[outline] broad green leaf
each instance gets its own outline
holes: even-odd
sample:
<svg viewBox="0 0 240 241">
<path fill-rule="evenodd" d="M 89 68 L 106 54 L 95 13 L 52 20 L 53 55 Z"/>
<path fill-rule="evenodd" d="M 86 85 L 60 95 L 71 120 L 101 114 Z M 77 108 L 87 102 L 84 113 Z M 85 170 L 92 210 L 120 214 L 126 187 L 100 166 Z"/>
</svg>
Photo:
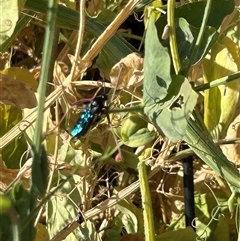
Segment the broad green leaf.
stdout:
<svg viewBox="0 0 240 241">
<path fill-rule="evenodd" d="M 47 226 L 50 239 L 54 237 L 59 231 L 78 215 L 75 207 L 73 201 L 76 205 L 80 205 L 82 202 L 81 198 L 83 194 L 80 191 L 80 184 L 81 178 L 77 175 L 73 174 L 71 178 L 68 179 L 58 191 L 58 194 L 54 196 L 48 201 L 47 206 Z M 79 240 L 79 229 L 77 229 L 69 235 L 66 240 Z M 76 189 L 76 183 L 79 183 Z M 65 179 L 64 175 L 62 175 L 63 179 Z"/>
<path fill-rule="evenodd" d="M 218 218 L 219 213 L 221 213 L 221 209 L 219 207 L 218 211 L 216 208 L 218 204 L 215 199 L 219 197 L 213 196 L 211 192 L 207 193 L 206 192 L 201 190 L 200 193 L 197 193 L 194 198 L 195 202 L 195 207 L 196 217 L 199 217 L 196 221 L 197 230 L 196 233 L 203 238 L 207 239 L 212 240 L 211 238 L 214 234 L 216 231 L 218 224 L 219 220 L 215 220 Z M 213 213 L 212 211 L 215 207 L 215 212 Z M 215 193 L 213 194 L 217 195 L 219 194 Z M 227 224 L 226 219 L 225 222 Z"/>
<path fill-rule="evenodd" d="M 23 154 L 26 151 L 27 147 L 26 141 L 23 135 L 18 138 L 14 138 L 12 142 L 5 148 L 1 150 L 2 158 L 8 168 L 19 168 L 20 158 Z M 0 102 L 0 136 L 2 136 L 5 134 L 19 122 L 22 118 L 22 111 L 18 108 L 13 106 L 1 104 Z"/>
<path fill-rule="evenodd" d="M 184 18 L 190 25 L 195 27 L 198 28 L 201 26 L 204 13 L 206 4 L 206 1 L 194 1 L 183 5 L 178 8 L 175 9 L 175 18 Z M 231 13 L 234 9 L 234 4 L 235 6 L 234 0 L 228 0 L 230 1 L 222 0 L 213 0 L 212 3 L 209 16 L 207 23 L 207 26 L 210 26 L 216 29 L 218 29 L 223 21 L 224 17 Z M 165 15 L 161 16 L 156 23 L 157 27 L 158 25 L 159 36 L 161 36 L 163 32 L 163 30 L 167 23 L 167 17 L 168 16 Z"/>
<path fill-rule="evenodd" d="M 138 115 L 130 115 L 124 122 L 123 120 L 121 131 L 121 137 L 123 141 L 126 141 L 139 130 L 147 127 L 147 122 L 142 118 Z"/>
<path fill-rule="evenodd" d="M 195 44 L 200 29 L 195 27 L 191 25 L 183 18 L 176 18 L 175 21 L 176 25 L 175 26 L 176 30 L 177 46 L 179 51 L 179 55 L 181 62 L 181 69 L 183 70 L 185 66 L 187 66 Z M 218 38 L 218 34 L 215 28 L 211 27 L 212 26 L 207 26 L 205 29 L 200 47 L 197 55 L 195 59 L 192 60 L 192 64 L 196 64 L 198 62 L 206 55 L 209 50 L 214 44 Z M 162 23 L 158 21 L 157 23 L 156 21 L 156 25 L 158 32 L 159 36 L 162 30 Z M 168 42 L 164 41 L 165 40 L 160 39 L 163 45 L 167 47 L 168 46 Z"/>
<path fill-rule="evenodd" d="M 168 107 L 161 110 L 161 109 L 154 108 L 157 110 L 155 112 L 152 108 L 152 112 L 149 116 L 155 126 L 161 134 L 161 130 L 169 138 L 174 142 L 180 140 L 185 134 L 188 123 L 189 118 L 196 104 L 197 99 L 197 95 L 192 89 L 187 79 L 182 76 L 176 76 L 172 79 L 176 80 L 172 82 L 172 88 L 167 97 L 172 97 Z"/>
<path fill-rule="evenodd" d="M 217 224 L 215 229 L 212 235 L 209 239 L 218 241 L 222 241 L 222 240 L 226 241 L 230 241 L 229 232 L 230 231 L 229 224 L 226 219 L 227 218 L 219 218 L 221 219 L 217 221 Z"/>
<path fill-rule="evenodd" d="M 185 4 L 178 8 L 175 14 L 175 18 L 183 17 L 192 25 L 199 28 L 201 25 L 204 12 L 205 11 L 206 1 L 197 1 L 187 4 Z M 228 0 L 230 1 L 222 0 L 213 0 L 212 3 L 207 24 L 207 26 L 211 26 L 217 29 L 219 28 L 225 16 L 231 13 L 234 9 L 234 0 Z"/>
<path fill-rule="evenodd" d="M 17 23 L 19 16 L 19 14 L 22 10 L 25 4 L 26 0 L 20 0 L 12 1 L 0 0 L 0 11 L 1 15 L 0 22 L 0 49 L 1 51 L 1 46 L 10 38 L 15 30 L 15 27 Z"/>
<path fill-rule="evenodd" d="M 146 103 L 146 108 L 145 112 L 149 113 L 148 112 L 156 103 L 160 103 L 167 95 L 167 91 L 172 80 L 170 73 L 170 58 L 168 53 L 164 47 L 160 43 L 158 38 L 156 29 L 153 21 L 150 17 L 150 19 L 146 35 L 145 48 L 144 71 L 144 89 L 143 98 L 145 105 Z"/>
<path fill-rule="evenodd" d="M 197 95 L 193 90 L 187 79 L 182 76 L 175 76 L 171 79 L 170 72 L 170 64 L 169 57 L 165 50 L 160 43 L 157 37 L 157 33 L 153 22 L 150 20 L 149 26 L 147 31 L 146 40 L 146 51 L 144 65 L 144 94 L 143 98 L 145 103 L 144 112 L 150 119 L 160 133 L 163 133 L 174 142 L 180 140 L 185 134 L 188 120 L 197 100 Z"/>
<path fill-rule="evenodd" d="M 180 229 L 175 231 L 166 232 L 156 237 L 156 241 L 188 241 L 192 241 L 197 239 L 197 235 L 191 227 L 188 227 L 184 229 Z"/>
<path fill-rule="evenodd" d="M 239 81 L 231 81 L 222 86 L 215 87 L 210 89 L 206 91 L 205 95 L 204 106 L 204 121 L 208 129 L 212 134 L 215 139 L 223 138 L 225 135 L 228 127 L 233 117 L 238 104 L 239 96 L 239 87 L 240 89 Z M 204 76 L 204 82 L 207 83 L 211 82 L 213 80 L 218 79 L 222 77 L 227 76 L 236 72 L 240 70 L 240 61 L 237 52 L 238 52 L 236 44 L 232 42 L 229 38 L 224 38 L 213 47 L 210 54 L 204 60 L 202 64 Z"/>
<path fill-rule="evenodd" d="M 180 57 L 182 64 L 182 71 L 186 65 L 187 66 L 192 49 L 195 44 L 202 21 L 202 19 L 205 9 L 206 1 L 200 1 L 198 2 L 193 2 L 185 4 L 180 7 L 175 9 L 176 27 L 177 43 Z M 207 53 L 214 44 L 219 34 L 216 32 L 225 16 L 229 14 L 233 11 L 234 7 L 234 0 L 227 1 L 223 0 L 213 0 L 210 11 L 209 17 L 207 22 L 207 26 L 204 32 L 201 44 L 196 58 L 191 60 L 192 64 L 199 62 Z M 168 40 L 161 39 L 164 29 L 167 24 L 167 18 L 165 14 L 164 16 L 160 17 L 156 23 L 159 38 L 162 44 L 167 47 L 169 46 Z"/>
<path fill-rule="evenodd" d="M 121 220 L 126 229 L 128 233 L 134 233 L 141 232 L 143 229 L 142 213 L 142 209 L 137 208 L 132 202 L 126 200 L 122 200 L 116 205 L 116 209 L 120 211 L 122 215 L 121 218 Z"/>
<path fill-rule="evenodd" d="M 127 151 L 123 149 L 120 151 L 122 152 L 124 167 L 125 169 L 126 167 L 131 168 L 137 170 L 137 167 L 139 160 L 137 155 L 129 151 Z"/>
<path fill-rule="evenodd" d="M 194 27 L 189 24 L 184 18 L 178 18 L 180 19 L 176 19 L 176 32 L 179 54 L 182 65 L 181 69 L 184 69 L 184 66 L 188 64 L 190 56 L 191 56 L 196 41 L 199 33 L 199 28 Z M 205 29 L 202 40 L 201 45 L 200 45 L 198 54 L 195 59 L 192 60 L 192 64 L 196 64 L 198 62 L 208 53 L 209 49 L 213 46 L 216 41 L 218 37 L 218 34 L 215 28 L 208 26 Z"/>
<path fill-rule="evenodd" d="M 71 175 L 67 174 L 61 174 L 61 179 L 64 183 L 61 188 L 59 188 L 56 194 L 48 201 L 47 206 L 47 214 L 46 218 L 47 222 L 47 228 L 50 239 L 52 238 L 68 224 L 79 215 L 77 207 L 81 207 L 83 202 L 82 197 L 88 194 L 90 186 L 83 182 L 81 176 L 74 174 Z M 80 226 L 68 235 L 65 240 L 100 240 L 97 232 L 93 223 L 89 219 L 84 227 Z M 86 199 L 88 203 L 86 204 L 91 206 L 90 200 Z M 93 180 L 91 178 L 90 182 Z"/>
</svg>

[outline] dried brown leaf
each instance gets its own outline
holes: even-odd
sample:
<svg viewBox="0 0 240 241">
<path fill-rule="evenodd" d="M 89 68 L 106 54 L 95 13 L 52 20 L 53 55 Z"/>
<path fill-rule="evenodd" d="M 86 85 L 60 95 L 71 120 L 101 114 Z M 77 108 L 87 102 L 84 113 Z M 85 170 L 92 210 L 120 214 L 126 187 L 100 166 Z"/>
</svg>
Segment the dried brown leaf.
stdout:
<svg viewBox="0 0 240 241">
<path fill-rule="evenodd" d="M 113 85 L 114 86 L 118 85 L 117 86 L 117 90 L 123 87 L 127 88 L 131 86 L 137 87 L 141 85 L 143 80 L 143 59 L 140 54 L 136 53 L 131 53 L 124 58 L 115 65 L 113 67 L 111 70 L 110 74 L 110 78 Z"/>
</svg>

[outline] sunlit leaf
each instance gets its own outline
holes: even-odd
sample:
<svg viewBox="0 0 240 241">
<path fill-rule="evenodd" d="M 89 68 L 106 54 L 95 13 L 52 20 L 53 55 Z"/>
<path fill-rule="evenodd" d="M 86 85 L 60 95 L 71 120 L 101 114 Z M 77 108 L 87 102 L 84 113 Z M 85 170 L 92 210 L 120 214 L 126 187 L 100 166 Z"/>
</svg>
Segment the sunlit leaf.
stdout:
<svg viewBox="0 0 240 241">
<path fill-rule="evenodd" d="M 172 80 L 170 73 L 170 58 L 168 53 L 164 47 L 160 43 L 158 38 L 157 33 L 153 20 L 150 19 L 146 35 L 146 40 L 145 44 L 146 48 L 145 50 L 144 69 L 144 89 L 143 98 L 144 102 L 147 106 L 145 112 L 157 103 L 160 105 L 163 99 L 166 97 L 168 88 Z"/>
<path fill-rule="evenodd" d="M 153 22 L 150 21 L 146 36 L 146 50 L 144 66 L 144 100 L 145 106 L 144 111 L 153 123 L 160 133 L 163 133 L 174 142 L 180 139 L 184 136 L 189 118 L 197 100 L 197 95 L 193 90 L 187 79 L 182 76 L 175 76 L 171 79 L 170 72 L 170 64 L 169 57 L 165 50 L 161 45 L 158 39 L 156 31 Z M 163 57 L 165 52 L 165 58 Z"/>
<path fill-rule="evenodd" d="M 239 81 L 232 81 L 224 85 L 212 88 L 206 91 L 205 98 L 205 103 L 204 120 L 209 131 L 213 134 L 214 138 L 218 139 L 225 136 L 228 127 L 234 115 L 236 108 L 238 104 L 239 94 Z M 237 53 L 238 52 L 237 47 L 229 38 L 225 38 L 220 41 L 222 42 L 216 44 L 211 51 L 210 55 L 203 61 L 204 81 L 207 83 L 212 81 L 239 71 L 240 67 L 240 62 Z"/>
</svg>

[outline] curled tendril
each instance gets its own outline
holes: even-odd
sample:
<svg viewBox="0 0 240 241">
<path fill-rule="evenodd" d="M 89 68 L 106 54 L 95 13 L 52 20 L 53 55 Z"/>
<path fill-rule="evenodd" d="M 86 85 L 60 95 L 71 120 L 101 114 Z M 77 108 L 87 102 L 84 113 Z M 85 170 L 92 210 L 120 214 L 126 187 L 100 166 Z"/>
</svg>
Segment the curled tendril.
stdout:
<svg viewBox="0 0 240 241">
<path fill-rule="evenodd" d="M 6 19 L 4 22 L 4 27 L 7 28 L 3 30 L 2 28 L 0 32 L 2 33 L 6 32 L 5 33 L 11 29 L 13 25 L 12 21 L 10 19 Z"/>
<path fill-rule="evenodd" d="M 212 219 L 216 221 L 220 221 L 221 219 L 225 218 L 225 216 L 222 212 L 218 212 L 220 211 L 220 207 L 218 206 L 216 206 L 216 208 L 215 206 L 211 212 L 211 215 Z"/>
<path fill-rule="evenodd" d="M 141 15 L 139 19 L 138 13 L 134 12 L 133 15 L 135 19 L 139 22 L 143 22 L 144 21 L 143 14 L 142 17 Z"/>
<path fill-rule="evenodd" d="M 196 225 L 197 220 L 198 222 L 198 217 L 196 217 L 192 220 L 191 225 L 192 227 L 196 229 L 197 226 Z"/>
<path fill-rule="evenodd" d="M 236 125 L 239 125 L 240 123 L 240 122 L 235 122 L 237 123 L 232 124 L 232 129 L 236 131 L 238 131 L 236 129 Z"/>
</svg>

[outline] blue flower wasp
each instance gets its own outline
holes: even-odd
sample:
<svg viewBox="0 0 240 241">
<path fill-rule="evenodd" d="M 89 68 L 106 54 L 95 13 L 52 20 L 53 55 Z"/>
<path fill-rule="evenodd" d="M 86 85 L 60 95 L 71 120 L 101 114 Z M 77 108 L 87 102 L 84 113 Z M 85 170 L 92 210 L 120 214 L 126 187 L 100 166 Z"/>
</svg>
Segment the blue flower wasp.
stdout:
<svg viewBox="0 0 240 241">
<path fill-rule="evenodd" d="M 88 132 L 90 128 L 97 124 L 101 119 L 101 116 L 105 114 L 107 117 L 110 127 L 111 125 L 110 120 L 108 114 L 109 109 L 109 105 L 107 104 L 108 98 L 108 96 L 105 91 L 105 84 L 104 87 L 104 93 L 99 95 L 98 96 L 98 92 L 102 89 L 100 88 L 98 89 L 92 98 L 85 101 L 83 103 L 88 105 L 86 107 L 80 115 L 74 126 L 69 133 L 75 139 L 77 139 L 83 136 Z M 114 97 L 116 89 L 114 88 L 113 95 Z"/>
<path fill-rule="evenodd" d="M 97 95 L 100 89 L 98 89 L 98 90 L 90 101 L 88 101 L 88 105 L 87 106 L 79 117 L 77 121 L 74 126 L 70 132 L 73 138 L 77 139 L 78 138 L 85 135 L 91 127 L 98 123 L 100 121 L 102 114 L 106 114 L 109 124 L 111 127 L 111 122 L 109 117 L 108 114 L 109 109 L 109 105 L 106 104 L 108 99 L 108 97 L 106 93 L 105 92 L 105 84 L 104 87 L 104 94 L 98 95 Z M 121 72 L 124 66 L 121 62 L 120 67 L 120 69 L 118 75 L 116 85 L 113 92 L 111 101 L 109 102 L 112 102 L 113 98 L 114 98 Z"/>
<path fill-rule="evenodd" d="M 108 98 L 106 94 L 102 94 L 93 98 L 88 104 L 87 106 L 79 117 L 76 123 L 70 132 L 70 133 L 75 139 L 85 135 L 91 127 L 92 126 L 99 122 L 101 118 L 101 115 L 107 112 L 108 107 L 106 104 Z"/>
</svg>

